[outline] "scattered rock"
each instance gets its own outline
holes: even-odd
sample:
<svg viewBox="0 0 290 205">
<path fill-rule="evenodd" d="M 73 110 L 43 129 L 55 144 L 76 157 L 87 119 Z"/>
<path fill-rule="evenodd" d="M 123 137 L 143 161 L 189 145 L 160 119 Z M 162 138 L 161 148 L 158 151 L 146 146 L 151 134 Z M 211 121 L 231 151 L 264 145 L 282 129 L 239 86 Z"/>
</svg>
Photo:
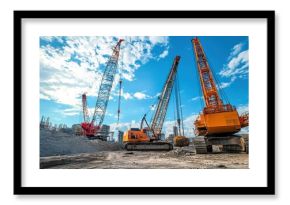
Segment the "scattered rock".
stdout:
<svg viewBox="0 0 290 205">
<path fill-rule="evenodd" d="M 126 152 L 125 154 L 129 155 L 130 154 L 135 154 L 132 152 Z"/>
<path fill-rule="evenodd" d="M 97 139 L 93 140 L 90 140 L 85 137 L 72 135 L 68 133 L 60 132 L 55 132 L 48 130 L 40 129 L 40 157 L 53 156 L 63 155 L 67 155 L 83 153 L 91 153 L 101 151 L 112 151 L 121 150 L 122 148 L 120 144 L 111 142 L 102 141 Z"/>
<path fill-rule="evenodd" d="M 220 168 L 227 168 L 225 165 L 221 164 L 216 167 Z"/>
</svg>

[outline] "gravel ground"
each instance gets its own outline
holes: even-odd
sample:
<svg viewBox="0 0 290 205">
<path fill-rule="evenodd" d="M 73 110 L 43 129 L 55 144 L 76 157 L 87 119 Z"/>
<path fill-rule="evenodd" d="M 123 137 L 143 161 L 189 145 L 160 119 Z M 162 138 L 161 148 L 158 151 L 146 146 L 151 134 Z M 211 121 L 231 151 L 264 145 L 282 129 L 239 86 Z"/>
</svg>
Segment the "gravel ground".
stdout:
<svg viewBox="0 0 290 205">
<path fill-rule="evenodd" d="M 118 143 L 106 142 L 99 140 L 88 140 L 87 138 L 80 136 L 76 136 L 61 132 L 55 132 L 47 130 L 41 130 L 40 135 L 40 168 L 65 169 L 169 169 L 227 169 L 244 169 L 248 168 L 248 154 L 244 153 L 236 154 L 223 154 L 219 153 L 211 154 L 196 154 L 193 145 L 181 148 L 175 148 L 170 151 L 150 151 L 144 152 L 138 151 L 130 152 L 123 150 L 121 146 Z"/>
<path fill-rule="evenodd" d="M 170 169 L 235 169 L 248 169 L 248 154 L 244 153 L 236 154 L 195 154 L 195 152 L 184 151 L 184 150 L 178 148 L 168 152 L 142 152 L 138 151 L 132 152 L 124 151 L 104 151 L 87 154 L 82 154 L 53 157 L 47 157 L 41 158 L 40 166 L 41 168 L 64 169 Z"/>
</svg>

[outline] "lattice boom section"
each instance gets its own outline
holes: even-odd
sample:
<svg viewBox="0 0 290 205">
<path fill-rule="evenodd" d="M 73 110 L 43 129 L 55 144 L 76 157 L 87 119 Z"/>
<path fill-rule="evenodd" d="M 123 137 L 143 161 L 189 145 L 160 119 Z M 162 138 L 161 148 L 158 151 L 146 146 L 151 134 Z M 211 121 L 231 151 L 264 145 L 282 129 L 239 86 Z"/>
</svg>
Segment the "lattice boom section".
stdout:
<svg viewBox="0 0 290 205">
<path fill-rule="evenodd" d="M 151 127 L 154 132 L 158 137 L 161 133 L 162 128 L 166 114 L 168 105 L 170 98 L 174 82 L 177 70 L 178 65 L 180 58 L 180 56 L 176 56 L 173 63 L 171 70 L 169 74 L 166 82 L 164 86 L 161 94 L 159 97 L 159 102 L 157 107 L 156 112 L 153 119 Z"/>
<path fill-rule="evenodd" d="M 107 106 L 115 75 L 116 74 L 118 61 L 120 49 L 120 45 L 123 40 L 119 40 L 118 44 L 116 46 L 113 51 L 112 55 L 107 63 L 104 73 L 102 77 L 101 84 L 99 89 L 98 96 L 92 121 L 93 124 L 95 121 L 98 126 L 101 126 L 102 122 L 103 122 Z"/>
<path fill-rule="evenodd" d="M 194 38 L 192 41 L 194 46 L 196 60 L 199 73 L 203 93 L 205 101 L 207 107 L 215 107 L 223 104 L 220 98 L 218 93 L 217 88 L 213 79 L 213 76 L 210 69 L 204 52 L 198 39 Z"/>
</svg>

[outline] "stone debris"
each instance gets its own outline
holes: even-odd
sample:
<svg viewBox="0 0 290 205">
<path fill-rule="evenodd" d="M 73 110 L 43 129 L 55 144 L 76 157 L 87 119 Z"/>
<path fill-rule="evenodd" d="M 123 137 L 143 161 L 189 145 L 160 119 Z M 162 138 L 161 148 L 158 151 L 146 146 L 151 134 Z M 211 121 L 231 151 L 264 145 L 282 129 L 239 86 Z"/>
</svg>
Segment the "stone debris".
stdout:
<svg viewBox="0 0 290 205">
<path fill-rule="evenodd" d="M 122 148 L 120 144 L 113 142 L 109 142 L 103 141 L 96 139 L 94 140 L 90 140 L 83 136 L 77 136 L 70 134 L 62 132 L 53 131 L 49 130 L 41 129 L 40 132 L 40 157 L 52 156 L 65 155 L 69 155 L 83 153 L 91 153 L 101 151 L 110 151 L 121 150 Z"/>
</svg>

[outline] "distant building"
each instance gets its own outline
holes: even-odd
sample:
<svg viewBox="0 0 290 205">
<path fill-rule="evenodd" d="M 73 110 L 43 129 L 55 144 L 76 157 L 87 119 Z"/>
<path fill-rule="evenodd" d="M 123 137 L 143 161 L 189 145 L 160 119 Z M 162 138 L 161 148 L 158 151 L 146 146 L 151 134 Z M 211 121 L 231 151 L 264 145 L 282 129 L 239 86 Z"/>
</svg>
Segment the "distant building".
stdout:
<svg viewBox="0 0 290 205">
<path fill-rule="evenodd" d="M 160 138 L 160 140 L 164 141 L 165 139 L 165 134 L 163 133 L 161 133 Z"/>
<path fill-rule="evenodd" d="M 77 136 L 82 136 L 83 134 L 83 130 L 80 124 L 74 124 L 73 126 L 72 124 L 72 129 L 74 134 Z"/>
<path fill-rule="evenodd" d="M 48 129 L 50 128 L 50 118 L 48 116 L 45 123 L 45 128 Z"/>
<path fill-rule="evenodd" d="M 110 128 L 110 126 L 109 125 L 105 125 L 105 124 L 101 126 L 100 132 L 104 135 L 109 136 Z"/>
<path fill-rule="evenodd" d="M 177 126 L 173 126 L 173 134 L 174 136 L 178 136 L 178 130 Z"/>
<path fill-rule="evenodd" d="M 118 131 L 118 143 L 121 144 L 123 143 L 123 136 L 124 132 L 122 131 Z"/>
<path fill-rule="evenodd" d="M 173 139 L 175 135 L 173 134 L 169 134 L 169 135 L 166 140 L 168 142 L 173 143 Z"/>
<path fill-rule="evenodd" d="M 110 126 L 108 125 L 102 125 L 100 130 L 96 133 L 96 137 L 103 140 L 107 141 L 110 140 L 110 135 L 111 137 L 110 130 Z"/>
<path fill-rule="evenodd" d="M 69 128 L 68 127 L 60 129 L 60 131 L 68 134 L 73 134 L 73 132 L 72 128 Z"/>
<path fill-rule="evenodd" d="M 45 118 L 46 117 L 42 116 L 40 124 L 40 128 L 45 128 Z"/>
<path fill-rule="evenodd" d="M 46 117 L 42 116 L 40 124 L 40 128 L 45 129 L 50 129 L 48 130 L 52 129 L 52 122 L 50 122 L 50 118 L 49 117 L 45 118 Z"/>
</svg>

